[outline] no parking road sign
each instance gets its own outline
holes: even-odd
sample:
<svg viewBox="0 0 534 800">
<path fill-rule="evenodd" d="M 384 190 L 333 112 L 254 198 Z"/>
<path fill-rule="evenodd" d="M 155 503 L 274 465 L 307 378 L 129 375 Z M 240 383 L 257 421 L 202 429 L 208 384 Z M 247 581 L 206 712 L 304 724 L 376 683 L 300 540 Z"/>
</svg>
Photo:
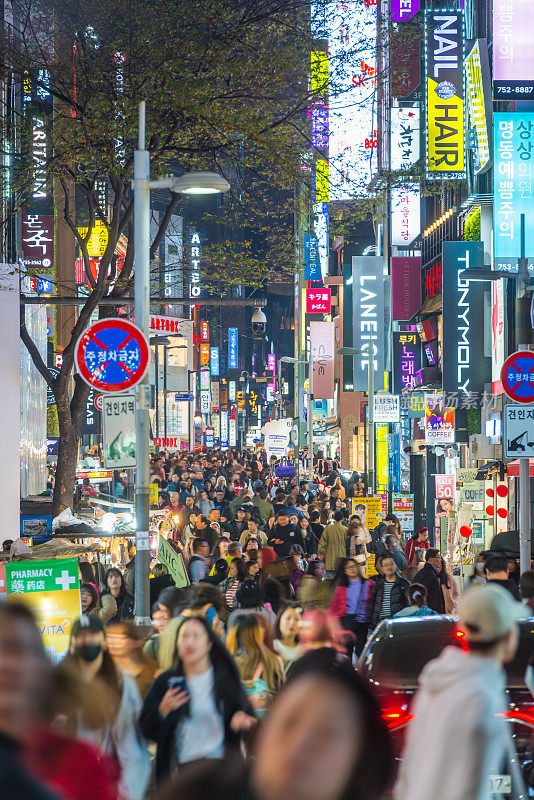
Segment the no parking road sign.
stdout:
<svg viewBox="0 0 534 800">
<path fill-rule="evenodd" d="M 127 320 L 117 319 L 103 319 L 95 323 L 85 330 L 76 344 L 75 357 L 76 366 L 83 380 L 92 387 L 106 393 L 122 392 L 139 383 L 147 371 L 149 360 L 149 347 L 147 339 L 138 328 Z"/>
<path fill-rule="evenodd" d="M 504 363 L 501 372 L 501 380 L 503 388 L 506 394 L 517 403 L 530 403 L 534 402 L 534 351 L 517 351 L 508 357 Z"/>
</svg>

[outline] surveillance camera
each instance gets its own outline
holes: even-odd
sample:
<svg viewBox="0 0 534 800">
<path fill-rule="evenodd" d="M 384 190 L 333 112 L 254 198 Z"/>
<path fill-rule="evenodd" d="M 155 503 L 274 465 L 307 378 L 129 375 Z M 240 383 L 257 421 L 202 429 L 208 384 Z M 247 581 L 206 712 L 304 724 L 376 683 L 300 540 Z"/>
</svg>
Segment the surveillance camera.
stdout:
<svg viewBox="0 0 534 800">
<path fill-rule="evenodd" d="M 260 335 L 265 333 L 266 323 L 266 317 L 261 309 L 257 308 L 252 316 L 252 329 L 255 334 Z"/>
</svg>

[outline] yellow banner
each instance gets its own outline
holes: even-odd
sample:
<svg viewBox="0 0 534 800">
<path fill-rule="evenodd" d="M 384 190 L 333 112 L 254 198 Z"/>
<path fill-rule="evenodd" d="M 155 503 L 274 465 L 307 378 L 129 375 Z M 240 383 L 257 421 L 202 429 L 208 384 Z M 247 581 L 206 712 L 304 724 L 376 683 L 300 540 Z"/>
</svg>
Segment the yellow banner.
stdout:
<svg viewBox="0 0 534 800">
<path fill-rule="evenodd" d="M 428 172 L 433 173 L 442 173 L 446 174 L 461 173 L 465 172 L 464 119 L 464 101 L 455 94 L 450 97 L 444 94 L 444 90 L 438 89 L 438 83 L 428 76 L 427 85 L 428 108 L 427 112 L 428 128 Z M 438 95 L 437 90 L 442 96 Z"/>
<path fill-rule="evenodd" d="M 382 499 L 378 496 L 371 497 L 359 497 L 353 498 L 353 506 L 352 513 L 358 515 L 362 518 L 362 522 L 368 530 L 375 528 L 382 519 L 383 513 Z"/>
</svg>

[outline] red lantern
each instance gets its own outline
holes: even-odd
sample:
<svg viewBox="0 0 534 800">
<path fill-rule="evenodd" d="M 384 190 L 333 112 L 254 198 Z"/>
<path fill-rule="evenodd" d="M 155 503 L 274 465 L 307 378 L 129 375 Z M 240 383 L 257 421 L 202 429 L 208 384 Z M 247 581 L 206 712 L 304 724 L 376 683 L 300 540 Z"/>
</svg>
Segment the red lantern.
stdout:
<svg viewBox="0 0 534 800">
<path fill-rule="evenodd" d="M 502 518 L 506 518 L 507 516 L 507 510 L 504 508 L 498 508 L 497 511 L 497 515 Z"/>
<path fill-rule="evenodd" d="M 495 510 L 493 505 L 488 505 L 485 510 L 486 510 L 486 513 L 490 516 L 494 516 Z"/>
<path fill-rule="evenodd" d="M 494 496 L 494 490 L 491 488 L 487 488 L 486 491 L 486 495 L 491 498 L 495 497 Z"/>
<path fill-rule="evenodd" d="M 508 494 L 508 488 L 505 484 L 501 484 L 499 485 L 498 485 L 496 490 L 497 494 L 500 498 L 505 498 Z"/>
<path fill-rule="evenodd" d="M 472 529 L 470 526 L 466 525 L 462 525 L 460 528 L 459 532 L 462 537 L 467 539 L 468 538 L 472 535 Z"/>
</svg>

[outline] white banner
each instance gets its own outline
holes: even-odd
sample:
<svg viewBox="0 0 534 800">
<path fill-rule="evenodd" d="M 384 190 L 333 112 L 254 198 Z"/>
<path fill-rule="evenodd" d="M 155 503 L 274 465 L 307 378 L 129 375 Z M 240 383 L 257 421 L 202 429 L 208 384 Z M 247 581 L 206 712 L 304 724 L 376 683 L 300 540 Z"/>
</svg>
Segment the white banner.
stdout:
<svg viewBox="0 0 534 800">
<path fill-rule="evenodd" d="M 408 183 L 398 187 L 392 187 L 391 192 L 391 245 L 406 247 L 421 234 L 420 189 L 419 183 Z"/>
<path fill-rule="evenodd" d="M 396 423 L 400 422 L 400 395 L 378 394 L 374 395 L 374 422 L 378 424 L 381 423 Z"/>
<path fill-rule="evenodd" d="M 115 469 L 136 466 L 136 435 L 135 431 L 136 413 L 135 397 L 133 394 L 115 395 L 103 394 L 102 405 L 104 468 Z"/>
</svg>

